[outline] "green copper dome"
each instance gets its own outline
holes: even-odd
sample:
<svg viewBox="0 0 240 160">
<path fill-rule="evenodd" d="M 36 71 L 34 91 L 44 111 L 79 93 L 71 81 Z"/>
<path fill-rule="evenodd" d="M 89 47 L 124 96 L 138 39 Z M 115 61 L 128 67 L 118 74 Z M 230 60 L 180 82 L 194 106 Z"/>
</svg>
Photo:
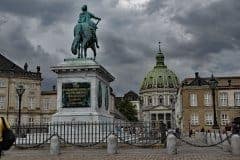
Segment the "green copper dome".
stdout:
<svg viewBox="0 0 240 160">
<path fill-rule="evenodd" d="M 168 69 L 166 65 L 164 63 L 164 56 L 159 47 L 159 53 L 157 53 L 156 58 L 156 64 L 154 68 L 149 72 L 147 74 L 143 81 L 141 86 L 141 90 L 151 89 L 158 88 L 177 88 L 179 84 L 179 80 L 174 72 Z"/>
</svg>

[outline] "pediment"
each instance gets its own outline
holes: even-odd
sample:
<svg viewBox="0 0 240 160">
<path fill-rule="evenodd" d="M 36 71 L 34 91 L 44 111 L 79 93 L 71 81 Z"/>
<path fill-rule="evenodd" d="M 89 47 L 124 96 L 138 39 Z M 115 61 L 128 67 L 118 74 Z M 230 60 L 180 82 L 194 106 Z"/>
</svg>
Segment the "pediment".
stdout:
<svg viewBox="0 0 240 160">
<path fill-rule="evenodd" d="M 159 106 L 154 106 L 143 108 L 143 111 L 150 111 L 157 110 L 155 111 L 164 110 L 166 111 L 167 110 L 171 110 L 172 109 L 168 106 L 161 106 L 157 105 Z"/>
<path fill-rule="evenodd" d="M 151 110 L 170 110 L 170 108 L 165 106 L 154 106 L 154 108 L 153 106 Z"/>
</svg>

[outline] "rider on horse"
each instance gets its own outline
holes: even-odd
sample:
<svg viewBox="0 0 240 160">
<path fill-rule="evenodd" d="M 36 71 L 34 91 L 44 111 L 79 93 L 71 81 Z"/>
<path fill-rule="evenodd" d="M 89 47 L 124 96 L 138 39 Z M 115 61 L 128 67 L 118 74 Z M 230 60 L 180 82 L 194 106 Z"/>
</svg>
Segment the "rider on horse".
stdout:
<svg viewBox="0 0 240 160">
<path fill-rule="evenodd" d="M 97 24 L 95 24 L 92 20 L 91 22 L 91 18 L 92 18 L 96 19 L 100 21 L 102 19 L 100 18 L 95 16 L 91 13 L 87 11 L 87 5 L 83 5 L 82 9 L 82 13 L 79 14 L 79 16 L 78 23 L 82 24 L 83 23 L 87 23 L 91 29 L 94 36 L 94 38 L 96 43 L 96 47 L 99 48 L 98 42 L 96 34 Z"/>
</svg>

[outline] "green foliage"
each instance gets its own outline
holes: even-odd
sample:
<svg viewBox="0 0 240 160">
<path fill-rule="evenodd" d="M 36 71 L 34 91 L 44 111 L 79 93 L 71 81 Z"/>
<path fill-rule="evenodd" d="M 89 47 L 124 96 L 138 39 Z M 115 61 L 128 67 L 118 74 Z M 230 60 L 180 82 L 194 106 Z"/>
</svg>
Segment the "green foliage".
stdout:
<svg viewBox="0 0 240 160">
<path fill-rule="evenodd" d="M 125 100 L 123 101 L 122 101 L 116 106 L 119 111 L 120 112 L 130 121 L 134 122 L 138 121 L 137 116 L 137 110 L 135 109 L 135 105 L 134 105 L 130 102 Z"/>
</svg>

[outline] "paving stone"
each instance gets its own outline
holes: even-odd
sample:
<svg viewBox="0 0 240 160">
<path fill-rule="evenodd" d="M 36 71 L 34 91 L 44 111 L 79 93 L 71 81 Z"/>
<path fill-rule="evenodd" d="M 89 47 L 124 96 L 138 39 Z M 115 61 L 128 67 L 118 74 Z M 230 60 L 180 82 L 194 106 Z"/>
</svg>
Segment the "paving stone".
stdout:
<svg viewBox="0 0 240 160">
<path fill-rule="evenodd" d="M 107 148 L 89 148 L 69 147 L 61 148 L 61 154 L 57 156 L 50 155 L 48 147 L 44 148 L 34 149 L 22 150 L 16 149 L 12 149 L 4 153 L 4 155 L 0 160 L 194 160 L 239 160 L 240 158 L 239 156 L 234 156 L 229 153 L 224 151 L 218 147 L 203 148 L 197 147 L 193 147 L 185 144 L 178 147 L 178 154 L 174 155 L 168 155 L 166 149 L 138 148 L 128 147 L 120 148 L 118 154 L 112 155 L 107 155 Z"/>
</svg>

